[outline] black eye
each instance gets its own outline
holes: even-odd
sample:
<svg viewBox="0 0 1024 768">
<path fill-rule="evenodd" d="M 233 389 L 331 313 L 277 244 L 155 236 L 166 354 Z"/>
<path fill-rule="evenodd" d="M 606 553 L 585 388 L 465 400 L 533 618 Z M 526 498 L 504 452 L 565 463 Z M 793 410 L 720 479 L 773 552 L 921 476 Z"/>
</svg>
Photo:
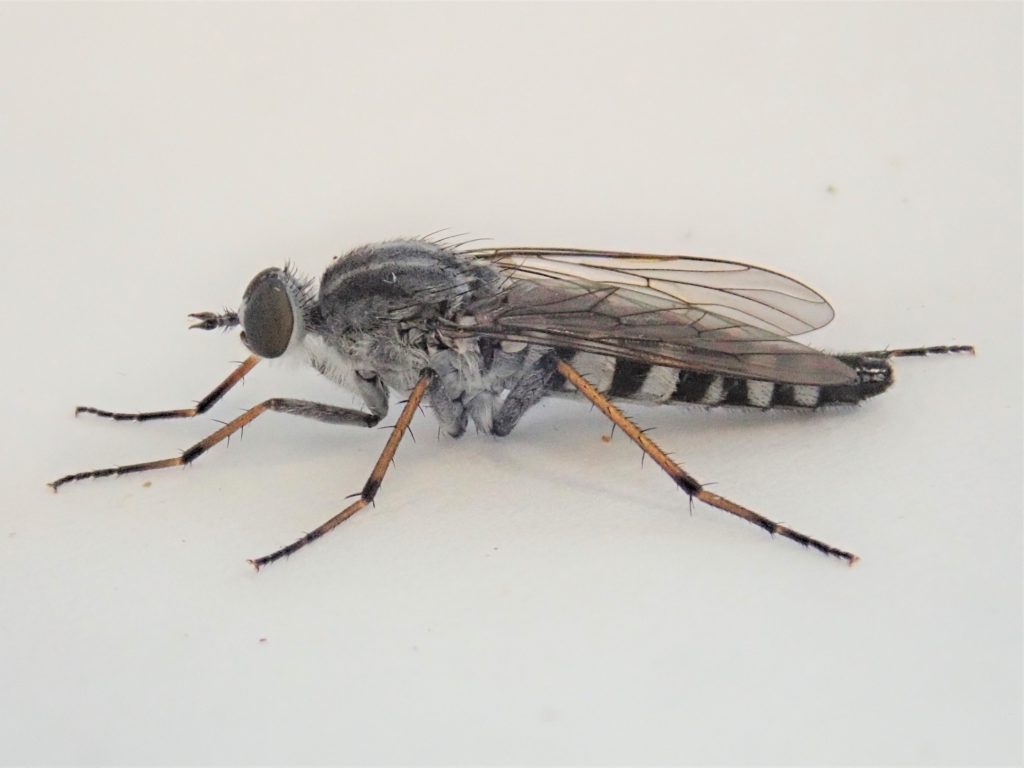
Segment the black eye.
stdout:
<svg viewBox="0 0 1024 768">
<path fill-rule="evenodd" d="M 268 269 L 256 276 L 250 283 L 243 297 L 244 312 L 243 326 L 247 344 L 251 351 L 264 358 L 276 358 L 285 353 L 291 338 L 294 324 L 294 314 L 287 290 L 280 278 L 280 270 Z"/>
</svg>

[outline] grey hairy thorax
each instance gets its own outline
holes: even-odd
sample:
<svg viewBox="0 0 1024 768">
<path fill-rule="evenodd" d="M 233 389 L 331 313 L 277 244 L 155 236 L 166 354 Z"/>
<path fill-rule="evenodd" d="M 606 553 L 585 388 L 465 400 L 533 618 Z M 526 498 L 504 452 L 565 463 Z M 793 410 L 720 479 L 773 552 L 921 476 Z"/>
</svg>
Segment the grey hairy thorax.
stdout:
<svg viewBox="0 0 1024 768">
<path fill-rule="evenodd" d="M 333 381 L 357 394 L 374 414 L 382 417 L 388 409 L 389 390 L 409 391 L 426 368 L 434 372 L 436 379 L 427 398 L 447 431 L 454 436 L 463 433 L 469 419 L 485 434 L 495 431 L 495 415 L 501 411 L 504 396 L 543 355 L 545 349 L 468 337 L 454 332 L 456 328 L 470 327 L 477 321 L 470 309 L 498 299 L 504 278 L 490 263 L 469 259 L 451 249 L 423 241 L 394 241 L 362 246 L 332 261 L 323 275 L 316 297 L 310 281 L 303 281 L 287 268 L 277 277 L 286 291 L 294 320 L 285 355 L 297 355 Z M 239 314 L 247 329 L 246 302 Z M 284 325 L 289 318 L 282 317 L 276 325 Z M 253 351 L 252 338 L 243 337 Z"/>
</svg>

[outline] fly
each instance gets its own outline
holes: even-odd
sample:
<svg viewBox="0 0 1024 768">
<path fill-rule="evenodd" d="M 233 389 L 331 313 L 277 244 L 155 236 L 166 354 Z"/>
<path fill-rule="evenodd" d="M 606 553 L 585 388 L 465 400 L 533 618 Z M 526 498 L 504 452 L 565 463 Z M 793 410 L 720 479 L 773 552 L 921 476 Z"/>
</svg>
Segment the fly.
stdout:
<svg viewBox="0 0 1024 768">
<path fill-rule="evenodd" d="M 775 522 L 708 489 L 670 457 L 614 403 L 622 400 L 654 404 L 687 403 L 707 406 L 810 409 L 855 404 L 886 391 L 893 381 L 892 358 L 975 351 L 969 346 L 941 346 L 832 355 L 804 345 L 793 338 L 828 324 L 835 314 L 827 301 L 806 285 L 772 271 L 736 262 L 704 258 L 553 248 L 467 248 L 423 237 L 365 245 L 333 260 L 316 286 L 287 267 L 266 269 L 251 279 L 237 311 L 194 313 L 193 329 L 241 328 L 241 341 L 252 354 L 193 408 L 126 414 L 81 406 L 74 411 L 117 420 L 143 421 L 192 417 L 207 411 L 262 360 L 293 355 L 362 400 L 362 411 L 291 398 L 271 398 L 252 407 L 176 457 L 70 474 L 49 484 L 55 490 L 72 481 L 186 465 L 269 410 L 341 425 L 373 428 L 387 415 L 391 390 L 409 394 L 387 442 L 358 497 L 341 512 L 289 545 L 249 562 L 257 569 L 291 554 L 324 535 L 374 500 L 391 461 L 420 404 L 427 403 L 448 435 L 461 437 L 471 420 L 479 431 L 501 437 L 509 435 L 527 410 L 548 395 L 574 394 L 587 398 L 670 476 L 689 496 L 798 543 L 853 564 L 858 556 Z"/>
</svg>

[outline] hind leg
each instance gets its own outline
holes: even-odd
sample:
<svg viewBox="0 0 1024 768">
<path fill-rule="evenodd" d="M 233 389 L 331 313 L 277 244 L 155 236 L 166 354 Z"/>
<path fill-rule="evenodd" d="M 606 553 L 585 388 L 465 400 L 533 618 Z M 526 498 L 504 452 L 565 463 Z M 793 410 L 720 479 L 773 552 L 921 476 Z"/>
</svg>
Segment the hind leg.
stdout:
<svg viewBox="0 0 1024 768">
<path fill-rule="evenodd" d="M 557 367 L 560 374 L 585 397 L 589 400 L 665 471 L 681 489 L 685 491 L 689 496 L 760 527 L 773 535 L 779 535 L 828 555 L 839 558 L 852 565 L 859 560 L 857 556 L 771 520 L 726 498 L 710 492 L 657 445 L 631 420 L 616 406 L 587 381 L 584 377 L 567 363 L 559 362 Z"/>
<path fill-rule="evenodd" d="M 936 354 L 949 354 L 968 353 L 974 356 L 975 352 L 974 347 L 969 345 L 961 345 L 959 346 L 937 346 L 899 349 L 893 350 L 886 350 L 860 354 L 879 356 L 887 358 L 895 357 L 926 356 Z"/>
<path fill-rule="evenodd" d="M 893 384 L 892 358 L 968 352 L 974 354 L 974 349 L 970 346 L 933 346 L 926 347 L 841 354 L 835 356 L 856 372 L 858 379 L 856 383 L 845 385 L 833 385 L 811 388 L 816 391 L 814 406 L 845 405 L 855 404 L 884 392 Z"/>
</svg>

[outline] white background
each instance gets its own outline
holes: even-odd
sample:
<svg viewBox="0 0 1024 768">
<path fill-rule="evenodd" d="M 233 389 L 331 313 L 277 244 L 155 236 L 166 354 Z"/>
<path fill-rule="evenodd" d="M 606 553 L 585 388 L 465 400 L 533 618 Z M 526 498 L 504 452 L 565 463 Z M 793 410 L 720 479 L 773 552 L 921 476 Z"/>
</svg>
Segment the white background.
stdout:
<svg viewBox="0 0 1024 768">
<path fill-rule="evenodd" d="M 14 763 L 498 763 L 1007 763 L 1021 760 L 1021 7 L 969 4 L 553 6 L 7 5 L 0 8 L 0 244 L 3 273 L 3 505 L 0 533 L 0 761 Z M 255 574 L 244 560 L 283 545 L 336 512 L 361 485 L 387 435 L 268 415 L 188 469 L 90 482 L 50 494 L 44 482 L 71 471 L 173 455 L 262 397 L 285 394 L 353 404 L 312 372 L 261 366 L 209 415 L 187 422 L 120 424 L 70 415 L 76 403 L 132 410 L 187 406 L 221 380 L 244 352 L 234 335 L 185 332 L 185 313 L 234 306 L 253 273 L 288 259 L 315 275 L 337 254 L 362 242 L 446 228 L 507 243 L 615 248 L 739 258 L 794 274 L 824 292 L 838 309 L 837 321 L 807 341 L 833 350 L 975 342 L 978 357 L 898 360 L 898 385 L 862 408 L 813 415 L 627 408 L 714 490 L 864 557 L 853 570 L 687 500 L 620 435 L 606 445 L 603 418 L 579 403 L 549 402 L 533 410 L 509 439 L 437 440 L 429 413 L 400 451 L 376 504 L 300 555 Z"/>
</svg>

